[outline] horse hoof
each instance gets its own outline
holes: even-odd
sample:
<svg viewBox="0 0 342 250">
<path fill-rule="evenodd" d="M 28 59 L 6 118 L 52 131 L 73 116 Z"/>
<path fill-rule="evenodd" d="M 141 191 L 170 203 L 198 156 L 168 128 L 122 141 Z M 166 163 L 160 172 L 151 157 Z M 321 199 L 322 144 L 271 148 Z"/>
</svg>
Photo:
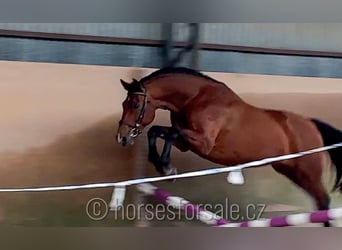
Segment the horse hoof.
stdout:
<svg viewBox="0 0 342 250">
<path fill-rule="evenodd" d="M 175 175 L 177 174 L 177 168 L 172 167 L 168 168 L 164 173 L 164 176 Z M 175 179 L 170 179 L 166 181 L 176 182 L 174 181 L 176 181 L 176 177 Z"/>
</svg>

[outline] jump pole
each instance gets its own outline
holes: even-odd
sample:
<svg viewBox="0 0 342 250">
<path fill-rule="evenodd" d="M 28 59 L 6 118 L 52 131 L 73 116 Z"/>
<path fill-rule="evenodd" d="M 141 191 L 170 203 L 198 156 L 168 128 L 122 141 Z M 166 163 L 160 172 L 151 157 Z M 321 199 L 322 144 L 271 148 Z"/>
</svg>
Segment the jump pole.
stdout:
<svg viewBox="0 0 342 250">
<path fill-rule="evenodd" d="M 181 197 L 175 196 L 166 191 L 151 184 L 150 183 L 136 185 L 138 190 L 146 195 L 149 195 L 155 198 L 156 200 L 173 207 L 182 210 L 192 216 L 194 216 L 202 222 L 208 225 L 216 227 L 278 227 L 299 226 L 308 223 L 321 223 L 342 218 L 342 208 L 333 208 L 328 210 L 316 211 L 308 213 L 293 214 L 291 215 L 248 221 L 236 223 L 232 223 L 217 215 L 198 206 L 193 204 Z"/>
<path fill-rule="evenodd" d="M 309 213 L 305 213 L 295 214 L 284 216 L 275 217 L 267 219 L 254 220 L 237 223 L 227 223 L 223 225 L 220 225 L 220 227 L 281 227 L 298 226 L 309 223 L 321 223 L 342 218 L 342 208 L 335 208 L 327 210 L 316 211 Z"/>
<path fill-rule="evenodd" d="M 197 205 L 192 204 L 186 200 L 181 197 L 175 196 L 166 191 L 146 182 L 145 184 L 140 184 L 136 186 L 138 190 L 146 195 L 149 195 L 153 197 L 158 201 L 175 208 L 182 210 L 187 213 L 187 214 L 196 218 L 202 222 L 208 225 L 215 226 L 219 226 L 224 225 L 228 223 L 225 219 L 209 211 L 203 209 Z"/>
</svg>

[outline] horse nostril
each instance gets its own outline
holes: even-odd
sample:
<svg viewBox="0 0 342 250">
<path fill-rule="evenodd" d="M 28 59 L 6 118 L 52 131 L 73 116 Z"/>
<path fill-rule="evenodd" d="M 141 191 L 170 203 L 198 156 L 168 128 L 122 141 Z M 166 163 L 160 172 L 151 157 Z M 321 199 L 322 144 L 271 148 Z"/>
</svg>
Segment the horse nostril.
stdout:
<svg viewBox="0 0 342 250">
<path fill-rule="evenodd" d="M 127 138 L 126 137 L 122 137 L 121 139 L 121 143 L 124 147 L 127 143 Z"/>
</svg>

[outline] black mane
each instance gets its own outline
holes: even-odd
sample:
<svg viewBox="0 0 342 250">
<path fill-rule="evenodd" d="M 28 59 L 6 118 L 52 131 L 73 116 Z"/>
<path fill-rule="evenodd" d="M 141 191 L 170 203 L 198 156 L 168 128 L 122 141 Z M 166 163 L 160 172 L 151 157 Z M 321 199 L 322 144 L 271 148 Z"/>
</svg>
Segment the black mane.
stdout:
<svg viewBox="0 0 342 250">
<path fill-rule="evenodd" d="M 156 77 L 158 77 L 167 74 L 177 74 L 175 73 L 182 74 L 186 74 L 204 78 L 215 82 L 220 84 L 224 84 L 208 76 L 203 74 L 200 72 L 189 68 L 181 67 L 166 67 L 158 70 L 145 77 L 140 80 L 140 83 L 144 84 L 146 82 Z"/>
</svg>

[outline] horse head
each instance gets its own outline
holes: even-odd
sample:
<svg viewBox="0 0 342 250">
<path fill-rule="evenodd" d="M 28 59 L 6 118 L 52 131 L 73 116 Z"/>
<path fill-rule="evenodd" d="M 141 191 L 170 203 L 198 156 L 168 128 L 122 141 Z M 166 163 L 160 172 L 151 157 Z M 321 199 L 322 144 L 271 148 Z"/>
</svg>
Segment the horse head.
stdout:
<svg viewBox="0 0 342 250">
<path fill-rule="evenodd" d="M 117 134 L 117 142 L 124 146 L 133 144 L 135 139 L 138 135 L 142 133 L 142 130 L 154 120 L 156 107 L 152 104 L 146 88 L 140 82 L 135 79 L 130 83 L 126 82 L 121 79 L 121 83 L 123 87 L 127 92 L 127 96 L 122 104 L 123 110 L 118 129 Z"/>
</svg>

